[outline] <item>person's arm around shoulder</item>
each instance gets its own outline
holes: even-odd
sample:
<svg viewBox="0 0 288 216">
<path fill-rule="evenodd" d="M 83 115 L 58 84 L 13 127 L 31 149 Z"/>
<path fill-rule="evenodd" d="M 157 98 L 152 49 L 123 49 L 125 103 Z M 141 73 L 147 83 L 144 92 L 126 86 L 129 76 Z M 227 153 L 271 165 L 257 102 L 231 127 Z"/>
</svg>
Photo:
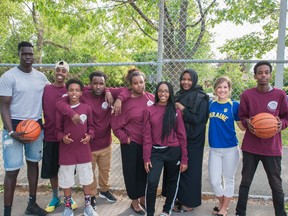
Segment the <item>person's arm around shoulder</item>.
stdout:
<svg viewBox="0 0 288 216">
<path fill-rule="evenodd" d="M 76 124 L 80 122 L 81 120 L 79 114 L 73 110 L 68 102 L 69 102 L 69 100 L 68 96 L 64 96 L 56 101 L 56 108 L 62 115 L 66 115 L 71 118 L 72 121 Z"/>
<path fill-rule="evenodd" d="M 114 100 L 113 96 L 109 89 L 105 88 L 105 102 L 108 103 L 108 106 L 111 107 L 113 106 Z"/>
<path fill-rule="evenodd" d="M 131 92 L 128 88 L 124 87 L 122 88 L 117 88 L 117 97 L 113 105 L 112 113 L 116 114 L 114 115 L 116 116 L 121 114 L 122 103 L 126 101 L 126 100 L 130 98 L 131 94 Z"/>
</svg>

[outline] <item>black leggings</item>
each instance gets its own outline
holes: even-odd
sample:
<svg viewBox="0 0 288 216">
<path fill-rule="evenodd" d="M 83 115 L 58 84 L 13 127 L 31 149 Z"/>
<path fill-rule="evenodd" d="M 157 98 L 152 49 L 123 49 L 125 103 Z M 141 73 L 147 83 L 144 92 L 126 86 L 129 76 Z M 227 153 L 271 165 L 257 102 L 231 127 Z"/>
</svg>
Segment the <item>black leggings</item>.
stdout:
<svg viewBox="0 0 288 216">
<path fill-rule="evenodd" d="M 150 171 L 147 176 L 146 202 L 147 216 L 153 216 L 155 212 L 155 207 L 157 188 L 159 183 L 160 177 L 163 167 L 165 171 L 166 191 L 166 198 L 165 203 L 163 207 L 163 211 L 170 214 L 174 204 L 175 199 L 177 194 L 180 175 L 179 168 L 180 170 L 181 151 L 179 146 L 177 147 L 167 147 L 162 149 L 160 148 L 152 148 L 151 157 L 151 161 L 152 167 Z"/>
</svg>

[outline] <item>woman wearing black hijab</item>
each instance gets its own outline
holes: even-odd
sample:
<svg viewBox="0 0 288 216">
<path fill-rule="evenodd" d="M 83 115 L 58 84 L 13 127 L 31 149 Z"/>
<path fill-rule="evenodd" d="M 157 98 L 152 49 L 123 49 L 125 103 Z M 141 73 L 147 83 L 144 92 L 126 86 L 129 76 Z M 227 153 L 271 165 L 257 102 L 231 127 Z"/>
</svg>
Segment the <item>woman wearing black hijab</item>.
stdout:
<svg viewBox="0 0 288 216">
<path fill-rule="evenodd" d="M 198 80 L 197 72 L 191 69 L 185 69 L 180 76 L 180 85 L 181 89 L 175 94 L 176 107 L 182 111 L 187 137 L 188 163 L 188 169 L 181 174 L 176 204 L 173 211 L 182 212 L 192 211 L 192 209 L 201 205 L 202 170 L 203 153 L 204 149 L 206 124 L 208 119 L 209 109 L 209 96 L 204 92 L 202 87 L 197 84 Z"/>
</svg>

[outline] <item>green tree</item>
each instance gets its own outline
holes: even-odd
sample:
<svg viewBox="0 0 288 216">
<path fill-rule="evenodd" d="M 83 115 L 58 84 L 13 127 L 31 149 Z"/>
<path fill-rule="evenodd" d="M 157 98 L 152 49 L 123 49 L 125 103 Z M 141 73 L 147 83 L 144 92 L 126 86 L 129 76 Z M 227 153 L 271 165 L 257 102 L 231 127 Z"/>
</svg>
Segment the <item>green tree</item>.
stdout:
<svg viewBox="0 0 288 216">
<path fill-rule="evenodd" d="M 243 64 L 223 63 L 225 64 L 219 64 L 217 68 L 216 69 L 216 73 L 213 82 L 219 77 L 222 76 L 227 76 L 231 79 L 232 83 L 232 90 L 233 88 L 232 95 L 231 95 L 233 99 L 238 100 L 240 99 L 240 95 L 244 90 L 255 86 L 256 82 L 254 78 L 254 74 L 251 71 L 250 65 L 247 66 Z"/>
<path fill-rule="evenodd" d="M 229 21 L 237 25 L 244 25 L 244 26 L 248 23 L 252 24 L 256 24 L 261 27 L 261 31 L 257 31 L 255 30 L 239 38 L 228 40 L 224 46 L 219 50 L 224 53 L 225 53 L 229 56 L 237 56 L 241 59 L 250 59 L 257 58 L 261 59 L 264 55 L 276 47 L 277 43 L 277 34 L 279 18 L 280 6 L 279 1 L 275 0 L 248 0 L 244 1 L 232 0 L 222 0 L 226 7 L 217 7 L 215 11 L 216 18 L 212 21 L 212 25 L 218 24 L 224 21 Z M 288 45 L 287 35 L 286 46 Z"/>
<path fill-rule="evenodd" d="M 209 41 L 210 37 L 207 25 L 207 16 L 212 8 L 216 0 L 208 1 L 203 2 L 199 0 L 194 1 L 190 0 L 174 0 L 172 1 L 164 1 L 164 24 L 163 37 L 164 48 L 163 59 L 179 59 L 208 58 L 210 49 Z M 125 14 L 125 21 L 132 23 L 133 27 L 152 41 L 157 44 L 159 28 L 159 1 L 133 0 L 129 1 L 119 0 L 115 0 L 113 5 L 115 8 L 114 15 L 117 14 L 117 16 Z M 174 86 L 178 86 L 178 81 L 179 75 L 187 65 L 185 62 L 171 62 L 164 65 L 163 70 L 163 78 L 168 77 L 174 84 Z M 111 1 L 104 1 L 108 4 L 111 4 Z M 157 60 L 155 55 L 155 61 Z"/>
<path fill-rule="evenodd" d="M 127 1 L 121 0 L 67 0 L 57 1 L 37 0 L 31 1 L 19 0 L 15 1 L 1 0 L 0 5 L 1 12 L 0 17 L 0 48 L 0 62 L 18 62 L 16 46 L 20 40 L 28 40 L 35 44 L 36 56 L 36 63 L 54 63 L 62 58 L 70 63 L 120 62 L 149 61 L 157 62 L 157 43 L 159 27 L 159 0 L 131 0 Z M 274 33 L 277 28 L 279 2 L 268 0 L 249 0 L 245 1 L 227 0 L 166 0 L 164 4 L 164 59 L 207 59 L 212 58 L 210 46 L 213 42 L 211 33 L 208 31 L 216 24 L 225 21 L 230 21 L 240 25 L 244 23 L 260 23 L 264 19 L 263 33 L 254 32 L 237 40 L 230 40 L 221 50 L 231 56 L 236 56 L 241 59 L 248 59 L 255 56 L 260 57 L 275 46 L 276 40 Z M 214 65 L 200 64 L 188 64 L 184 62 L 170 62 L 164 64 L 164 79 L 169 79 L 178 87 L 179 73 L 186 67 L 191 67 L 197 70 L 202 78 L 208 81 L 214 74 Z M 72 68 L 72 73 L 76 73 L 86 79 L 89 72 L 96 69 L 104 69 L 117 84 L 121 84 L 123 75 L 126 71 L 128 66 L 120 67 L 90 67 Z M 148 74 L 155 75 L 156 67 L 141 67 Z M 46 67 L 41 70 L 52 70 Z"/>
</svg>

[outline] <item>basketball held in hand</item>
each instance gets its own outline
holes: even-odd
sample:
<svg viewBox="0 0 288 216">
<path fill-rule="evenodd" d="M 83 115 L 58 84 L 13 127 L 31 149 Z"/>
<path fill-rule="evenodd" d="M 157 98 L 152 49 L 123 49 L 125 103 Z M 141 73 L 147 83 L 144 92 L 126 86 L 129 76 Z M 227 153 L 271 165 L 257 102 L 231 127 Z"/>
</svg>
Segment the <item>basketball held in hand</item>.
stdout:
<svg viewBox="0 0 288 216">
<path fill-rule="evenodd" d="M 29 120 L 24 120 L 19 123 L 16 128 L 16 132 L 21 133 L 25 133 L 21 135 L 22 137 L 31 140 L 28 142 L 32 142 L 34 141 L 40 136 L 41 132 L 41 127 L 39 123 L 37 121 L 28 119 Z"/>
<path fill-rule="evenodd" d="M 277 132 L 278 125 L 278 121 L 276 117 L 269 113 L 264 113 L 264 112 L 256 115 L 252 118 L 251 123 L 253 125 L 254 129 L 254 133 L 257 137 L 262 138 L 270 138 L 274 136 Z"/>
</svg>

